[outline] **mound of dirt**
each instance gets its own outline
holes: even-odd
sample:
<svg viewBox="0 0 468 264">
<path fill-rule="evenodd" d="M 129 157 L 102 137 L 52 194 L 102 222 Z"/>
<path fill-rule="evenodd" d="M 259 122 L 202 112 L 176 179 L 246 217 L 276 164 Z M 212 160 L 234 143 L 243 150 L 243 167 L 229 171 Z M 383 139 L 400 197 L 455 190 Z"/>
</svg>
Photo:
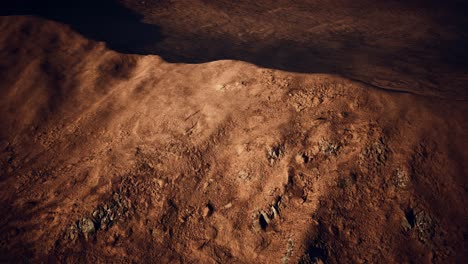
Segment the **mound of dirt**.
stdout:
<svg viewBox="0 0 468 264">
<path fill-rule="evenodd" d="M 201 64 L 170 63 L 155 55 L 128 55 L 109 50 L 105 44 L 91 41 L 62 24 L 35 17 L 0 17 L 0 189 L 1 212 L 0 225 L 0 261 L 5 262 L 82 262 L 241 263 L 409 263 L 453 263 L 466 261 L 467 180 L 466 102 L 449 96 L 428 96 L 384 90 L 331 73 L 300 73 L 264 68 L 242 61 L 222 60 Z M 420 92 L 408 83 L 407 90 Z"/>
</svg>

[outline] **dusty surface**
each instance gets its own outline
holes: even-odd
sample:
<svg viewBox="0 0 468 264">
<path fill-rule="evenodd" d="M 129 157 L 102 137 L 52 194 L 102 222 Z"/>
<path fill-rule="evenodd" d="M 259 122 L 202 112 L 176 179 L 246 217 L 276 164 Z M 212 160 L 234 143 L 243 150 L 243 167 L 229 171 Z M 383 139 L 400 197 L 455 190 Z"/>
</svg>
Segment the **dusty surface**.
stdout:
<svg viewBox="0 0 468 264">
<path fill-rule="evenodd" d="M 53 261 L 80 263 L 86 262 L 239 263 L 410 263 L 462 263 L 467 259 L 467 194 L 466 89 L 462 88 L 463 67 L 449 64 L 457 78 L 453 83 L 426 88 L 404 84 L 406 93 L 377 89 L 367 78 L 357 81 L 331 73 L 297 73 L 261 67 L 244 61 L 222 60 L 199 64 L 170 63 L 155 55 L 125 55 L 108 49 L 105 44 L 90 41 L 63 24 L 35 17 L 0 17 L 0 137 L 1 179 L 0 260 L 4 262 Z M 399 79 L 398 72 L 387 72 L 381 76 L 390 81 Z M 364 66 L 355 68 L 359 72 L 380 78 Z M 423 83 L 428 80 L 409 72 L 408 77 Z"/>
<path fill-rule="evenodd" d="M 405 1 L 345 0 L 258 0 L 253 3 L 249 0 L 216 0 L 145 1 L 121 0 L 130 8 L 143 16 L 145 22 L 159 27 L 161 34 L 160 42 L 132 47 L 137 51 L 152 52 L 171 62 L 205 62 L 217 59 L 230 59 L 246 61 L 264 67 L 284 70 L 291 72 L 339 74 L 348 78 L 382 88 L 456 99 L 468 99 L 466 85 L 468 68 L 466 47 L 468 43 L 468 20 L 466 16 L 468 9 L 466 1 L 449 0 L 445 1 L 429 1 L 409 0 Z"/>
</svg>

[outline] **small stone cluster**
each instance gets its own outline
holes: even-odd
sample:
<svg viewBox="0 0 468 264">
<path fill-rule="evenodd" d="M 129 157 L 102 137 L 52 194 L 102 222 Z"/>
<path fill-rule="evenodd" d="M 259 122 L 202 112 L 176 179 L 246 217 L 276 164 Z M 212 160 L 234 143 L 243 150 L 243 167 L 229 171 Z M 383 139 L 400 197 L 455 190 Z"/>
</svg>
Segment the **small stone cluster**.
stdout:
<svg viewBox="0 0 468 264">
<path fill-rule="evenodd" d="M 128 217 L 129 215 L 130 201 L 118 193 L 114 193 L 111 200 L 103 205 L 97 207 L 89 217 L 84 217 L 76 221 L 71 225 L 69 227 L 66 232 L 66 236 L 70 241 L 74 241 L 76 239 L 81 236 L 87 241 L 95 235 L 98 230 L 106 230 L 118 221 L 124 217 Z"/>
<path fill-rule="evenodd" d="M 284 156 L 285 148 L 283 144 L 279 144 L 272 147 L 272 148 L 267 151 L 267 158 L 270 163 L 270 165 L 272 165 L 278 160 Z"/>
<path fill-rule="evenodd" d="M 361 162 L 364 164 L 369 162 L 367 161 L 371 161 L 378 165 L 384 165 L 386 162 L 388 158 L 389 154 L 389 150 L 383 138 L 379 138 L 379 139 L 366 148 L 363 153 L 362 152 L 360 156 Z"/>
</svg>

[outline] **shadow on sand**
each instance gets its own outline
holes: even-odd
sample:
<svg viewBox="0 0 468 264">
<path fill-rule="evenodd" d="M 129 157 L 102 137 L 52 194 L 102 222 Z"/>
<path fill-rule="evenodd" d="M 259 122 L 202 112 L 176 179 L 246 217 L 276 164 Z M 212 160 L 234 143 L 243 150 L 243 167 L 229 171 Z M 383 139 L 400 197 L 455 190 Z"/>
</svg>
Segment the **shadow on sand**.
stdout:
<svg viewBox="0 0 468 264">
<path fill-rule="evenodd" d="M 70 26 L 76 31 L 88 38 L 93 40 L 105 42 L 110 48 L 123 53 L 130 53 L 143 54 L 145 46 L 159 42 L 161 38 L 160 30 L 157 26 L 143 23 L 140 15 L 120 5 L 117 1 L 109 0 L 72 0 L 68 1 L 58 0 L 46 0 L 42 1 L 32 0 L 14 0 L 0 4 L 0 15 L 34 15 L 66 24 Z"/>
<path fill-rule="evenodd" d="M 443 17 L 451 17 L 450 21 L 440 23 L 456 23 L 457 37 L 447 40 L 437 39 L 437 34 L 431 39 L 424 39 L 419 43 L 410 43 L 406 47 L 403 40 L 396 40 L 399 45 L 385 44 L 372 45 L 365 39 L 369 37 L 356 32 L 340 32 L 335 36 L 312 35 L 304 37 L 301 32 L 286 38 L 273 35 L 259 39 L 247 36 L 240 37 L 235 34 L 229 34 L 222 27 L 205 31 L 193 28 L 196 25 L 188 25 L 176 32 L 166 30 L 167 25 L 155 25 L 142 22 L 143 16 L 121 5 L 118 1 L 110 0 L 46 0 L 42 1 L 32 0 L 19 0 L 0 4 L 0 15 L 35 15 L 70 25 L 75 30 L 89 39 L 106 42 L 108 47 L 122 53 L 145 54 L 157 54 L 168 62 L 181 63 L 200 63 L 224 59 L 245 61 L 262 67 L 300 73 L 326 73 L 337 74 L 385 89 L 430 94 L 423 89 L 438 91 L 440 83 L 453 79 L 455 83 L 446 85 L 451 89 L 446 96 L 468 98 L 467 92 L 462 88 L 463 80 L 450 77 L 439 77 L 440 73 L 464 72 L 468 67 L 468 53 L 466 49 L 468 38 L 464 38 L 468 23 L 462 14 L 467 5 L 445 8 L 435 1 L 424 2 L 425 7 L 439 13 L 446 12 Z M 418 9 L 418 0 L 414 0 L 399 4 Z M 173 21 L 177 21 L 178 17 L 170 17 Z M 458 0 L 448 0 L 458 4 Z M 264 9 L 269 5 L 259 5 Z"/>
</svg>

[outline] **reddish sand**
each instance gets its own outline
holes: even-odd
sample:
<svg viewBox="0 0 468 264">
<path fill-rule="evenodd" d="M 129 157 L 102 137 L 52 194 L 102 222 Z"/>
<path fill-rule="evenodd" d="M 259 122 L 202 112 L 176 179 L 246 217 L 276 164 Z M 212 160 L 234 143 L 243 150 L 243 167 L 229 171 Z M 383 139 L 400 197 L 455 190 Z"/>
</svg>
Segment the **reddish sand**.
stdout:
<svg viewBox="0 0 468 264">
<path fill-rule="evenodd" d="M 371 62 L 346 74 L 344 67 L 333 73 L 296 72 L 263 67 L 242 61 L 222 60 L 198 64 L 170 63 L 156 55 L 126 55 L 110 50 L 105 44 L 89 40 L 66 25 L 32 16 L 0 17 L 0 185 L 1 191 L 0 262 L 53 262 L 82 263 L 87 262 L 218 263 L 461 263 L 467 260 L 467 133 L 466 74 L 461 70 L 440 74 L 431 86 L 424 86 L 423 72 L 402 74 L 400 86 L 393 87 L 402 69 L 381 72 L 389 87 L 378 81 L 379 75 Z M 207 11 L 194 4 L 192 13 L 196 27 L 199 12 Z M 164 17 L 147 11 L 146 21 Z M 450 80 L 450 86 L 435 85 L 445 79 Z M 167 10 L 185 11 L 168 4 Z M 408 29 L 394 29 L 403 35 Z M 165 50 L 164 44 L 155 50 Z"/>
</svg>

